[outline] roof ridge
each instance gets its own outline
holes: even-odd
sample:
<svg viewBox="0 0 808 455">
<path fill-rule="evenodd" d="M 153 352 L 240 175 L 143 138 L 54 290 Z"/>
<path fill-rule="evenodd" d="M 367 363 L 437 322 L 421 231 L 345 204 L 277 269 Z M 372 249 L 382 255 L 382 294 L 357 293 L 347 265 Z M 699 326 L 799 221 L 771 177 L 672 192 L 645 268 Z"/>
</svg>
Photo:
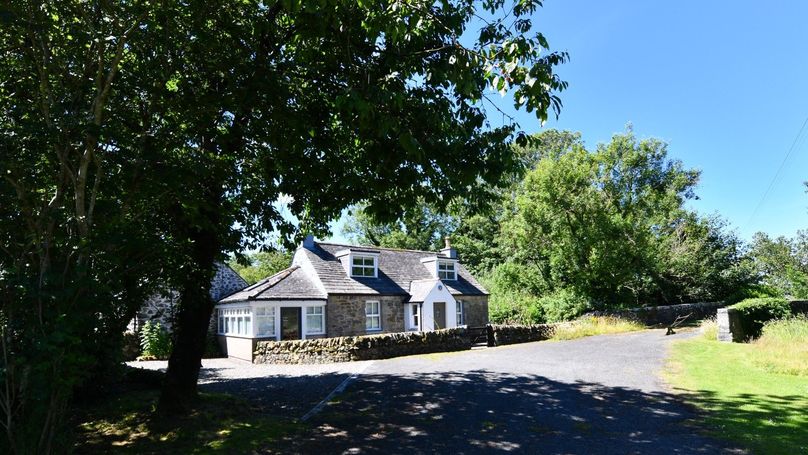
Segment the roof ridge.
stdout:
<svg viewBox="0 0 808 455">
<path fill-rule="evenodd" d="M 277 281 L 271 287 L 284 279 L 295 270 L 299 268 L 296 264 L 291 266 L 276 273 L 258 281 L 255 283 L 242 290 L 245 291 L 250 291 L 268 282 L 274 278 L 284 274 L 286 275 L 282 277 Z"/>
<path fill-rule="evenodd" d="M 386 247 L 366 245 L 357 245 L 341 243 L 331 242 L 324 242 L 316 241 L 315 244 L 321 244 L 335 246 L 341 246 L 357 248 L 361 248 L 376 249 L 392 251 L 412 252 L 417 253 L 426 253 L 438 255 L 440 252 L 425 250 L 406 249 L 398 248 Z"/>
</svg>

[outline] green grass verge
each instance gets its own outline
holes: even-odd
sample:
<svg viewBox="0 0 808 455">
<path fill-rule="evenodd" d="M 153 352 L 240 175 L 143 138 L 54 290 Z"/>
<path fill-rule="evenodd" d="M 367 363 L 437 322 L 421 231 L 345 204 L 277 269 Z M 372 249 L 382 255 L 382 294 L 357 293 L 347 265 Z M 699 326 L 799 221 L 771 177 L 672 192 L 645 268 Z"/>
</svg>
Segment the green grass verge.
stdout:
<svg viewBox="0 0 808 455">
<path fill-rule="evenodd" d="M 637 322 L 627 320 L 613 317 L 584 317 L 568 323 L 563 323 L 556 325 L 551 340 L 568 340 L 596 335 L 611 334 L 643 330 L 647 327 Z"/>
<path fill-rule="evenodd" d="M 158 416 L 155 412 L 158 391 L 131 391 L 97 406 L 86 407 L 79 410 L 76 434 L 76 453 L 166 453 L 189 454 L 228 453 L 248 453 L 261 449 L 279 449 L 278 444 L 281 439 L 299 430 L 299 424 L 260 414 L 257 410 L 251 409 L 248 403 L 232 396 L 220 394 L 202 394 L 200 402 L 196 409 L 187 417 L 166 419 Z"/>
<path fill-rule="evenodd" d="M 780 355 L 775 351 L 769 351 L 766 347 L 756 344 L 722 343 L 702 337 L 674 343 L 666 376 L 671 385 L 677 389 L 686 392 L 686 399 L 704 411 L 705 426 L 714 436 L 728 439 L 761 454 L 783 454 L 808 453 L 808 377 L 804 376 L 779 373 L 760 365 L 760 358 Z"/>
<path fill-rule="evenodd" d="M 756 347 L 753 353 L 753 359 L 757 365 L 771 372 L 805 376 L 808 377 L 808 316 L 799 316 L 770 322 L 764 326 L 762 336 L 753 343 Z"/>
</svg>

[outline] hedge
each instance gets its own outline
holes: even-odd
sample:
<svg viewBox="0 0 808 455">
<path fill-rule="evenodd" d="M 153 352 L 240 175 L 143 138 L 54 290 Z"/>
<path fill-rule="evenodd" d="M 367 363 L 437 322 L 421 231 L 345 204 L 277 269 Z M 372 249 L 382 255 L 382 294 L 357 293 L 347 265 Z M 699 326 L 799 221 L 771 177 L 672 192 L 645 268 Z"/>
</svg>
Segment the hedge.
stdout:
<svg viewBox="0 0 808 455">
<path fill-rule="evenodd" d="M 755 338 L 761 336 L 763 325 L 770 320 L 783 319 L 791 315 L 791 308 L 787 299 L 777 298 L 754 298 L 744 300 L 730 307 L 738 312 L 743 331 L 748 337 Z"/>
</svg>

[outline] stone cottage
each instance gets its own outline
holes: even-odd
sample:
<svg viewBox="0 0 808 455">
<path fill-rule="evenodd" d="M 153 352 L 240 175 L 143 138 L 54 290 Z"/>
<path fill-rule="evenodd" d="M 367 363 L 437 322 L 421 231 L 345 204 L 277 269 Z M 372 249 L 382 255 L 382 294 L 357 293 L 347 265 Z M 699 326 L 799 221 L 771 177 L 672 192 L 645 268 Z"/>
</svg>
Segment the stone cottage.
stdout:
<svg viewBox="0 0 808 455">
<path fill-rule="evenodd" d="M 252 360 L 256 340 L 288 340 L 361 335 L 389 332 L 424 331 L 461 326 L 484 326 L 488 321 L 488 293 L 463 266 L 447 238 L 445 249 L 437 252 L 358 246 L 314 241 L 309 235 L 296 251 L 290 267 L 257 283 L 220 300 L 216 308 L 218 338 L 224 352 L 231 357 Z"/>
</svg>

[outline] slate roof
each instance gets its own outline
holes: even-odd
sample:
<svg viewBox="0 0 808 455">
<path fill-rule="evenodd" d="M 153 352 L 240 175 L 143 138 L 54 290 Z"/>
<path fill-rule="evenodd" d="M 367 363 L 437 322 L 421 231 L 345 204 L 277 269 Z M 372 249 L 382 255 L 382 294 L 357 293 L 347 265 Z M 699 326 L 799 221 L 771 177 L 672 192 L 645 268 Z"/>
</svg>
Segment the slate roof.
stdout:
<svg viewBox="0 0 808 455">
<path fill-rule="evenodd" d="M 431 278 L 431 279 L 411 281 L 409 292 L 410 296 L 409 303 L 420 302 L 424 302 L 428 295 L 440 280 L 436 278 Z"/>
<path fill-rule="evenodd" d="M 436 252 L 373 247 L 369 248 L 336 243 L 316 242 L 312 249 L 301 248 L 313 267 L 326 292 L 330 294 L 370 294 L 393 295 L 409 295 L 411 282 L 421 280 L 435 280 L 421 259 L 439 256 Z M 336 253 L 346 249 L 371 249 L 379 252 L 378 263 L 378 278 L 348 276 L 340 261 L 335 257 Z M 488 293 L 461 264 L 457 262 L 458 279 L 442 281 L 452 295 L 487 295 Z"/>
<path fill-rule="evenodd" d="M 220 303 L 230 303 L 254 300 L 325 300 L 327 296 L 320 291 L 316 283 L 298 266 L 294 265 L 254 284 L 221 300 Z"/>
<path fill-rule="evenodd" d="M 412 302 L 422 301 L 438 281 L 420 260 L 427 258 L 440 258 L 440 254 L 428 251 L 408 250 L 374 247 L 365 247 L 316 241 L 313 247 L 307 248 L 301 247 L 296 251 L 294 265 L 227 297 L 219 302 L 223 304 L 259 300 L 323 300 L 330 294 L 389 295 L 409 295 Z M 378 253 L 378 277 L 349 277 L 335 253 L 346 250 Z M 457 280 L 441 280 L 452 295 L 487 295 L 488 293 L 460 263 L 456 263 Z"/>
</svg>

